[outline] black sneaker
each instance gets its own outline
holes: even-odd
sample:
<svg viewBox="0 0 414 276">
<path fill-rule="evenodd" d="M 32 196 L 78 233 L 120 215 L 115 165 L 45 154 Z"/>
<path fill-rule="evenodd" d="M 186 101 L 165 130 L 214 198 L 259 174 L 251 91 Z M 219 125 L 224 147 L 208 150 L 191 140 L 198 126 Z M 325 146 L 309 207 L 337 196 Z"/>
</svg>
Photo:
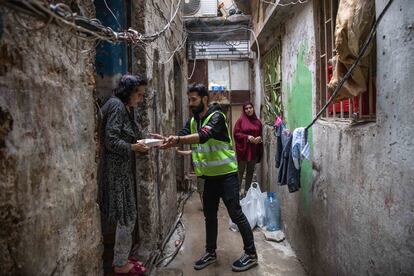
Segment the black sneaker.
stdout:
<svg viewBox="0 0 414 276">
<path fill-rule="evenodd" d="M 217 257 L 215 252 L 213 253 L 206 252 L 199 260 L 195 262 L 194 267 L 195 270 L 200 270 L 213 263 L 217 261 Z"/>
<path fill-rule="evenodd" d="M 233 263 L 232 268 L 233 271 L 238 272 L 245 271 L 253 267 L 258 264 L 257 254 L 254 254 L 252 255 L 244 253 L 238 260 Z"/>
</svg>

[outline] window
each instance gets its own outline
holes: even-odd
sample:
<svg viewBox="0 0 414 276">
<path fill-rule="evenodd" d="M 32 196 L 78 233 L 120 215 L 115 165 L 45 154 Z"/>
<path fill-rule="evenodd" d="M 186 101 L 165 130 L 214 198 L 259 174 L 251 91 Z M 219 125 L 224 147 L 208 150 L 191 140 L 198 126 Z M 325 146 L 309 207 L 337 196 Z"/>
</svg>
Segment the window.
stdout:
<svg viewBox="0 0 414 276">
<path fill-rule="evenodd" d="M 338 12 L 339 0 L 321 0 L 318 7 L 319 33 L 319 52 L 320 56 L 319 61 L 319 92 L 317 96 L 317 106 L 319 111 L 324 106 L 331 96 L 327 86 L 333 74 L 333 58 L 336 54 L 335 45 L 335 29 L 337 13 Z M 367 58 L 369 62 L 367 83 L 366 84 L 367 90 L 358 96 L 351 97 L 330 105 L 323 114 L 321 118 L 339 120 L 366 121 L 375 120 L 376 106 L 376 90 L 375 86 L 376 72 L 376 62 L 375 58 L 376 54 L 375 39 L 372 42 L 373 46 Z"/>
<path fill-rule="evenodd" d="M 276 116 L 283 116 L 282 100 L 281 85 L 281 47 L 280 39 L 277 39 L 276 46 L 265 55 L 264 55 L 262 64 L 262 72 L 264 83 L 264 99 L 265 105 L 263 111 L 264 119 L 266 123 L 273 125 L 273 122 Z"/>
<path fill-rule="evenodd" d="M 187 54 L 189 59 L 209 59 L 240 58 L 250 58 L 250 40 L 229 40 L 227 41 L 189 41 L 187 50 Z"/>
<path fill-rule="evenodd" d="M 245 60 L 208 60 L 208 87 L 210 95 L 210 100 L 213 102 L 217 102 L 223 104 L 242 104 L 249 101 L 250 97 L 250 77 L 249 62 Z"/>
</svg>

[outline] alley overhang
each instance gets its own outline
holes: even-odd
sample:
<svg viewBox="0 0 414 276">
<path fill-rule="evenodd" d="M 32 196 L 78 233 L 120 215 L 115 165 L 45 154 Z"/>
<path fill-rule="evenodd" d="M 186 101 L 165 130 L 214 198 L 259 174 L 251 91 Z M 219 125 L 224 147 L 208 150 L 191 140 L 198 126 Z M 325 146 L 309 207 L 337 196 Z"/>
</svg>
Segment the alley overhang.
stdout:
<svg viewBox="0 0 414 276">
<path fill-rule="evenodd" d="M 192 41 L 202 40 L 207 41 L 218 41 L 241 40 L 250 40 L 250 32 L 245 29 L 250 27 L 251 15 L 232 15 L 225 19 L 221 17 L 206 18 L 186 18 L 184 22 L 185 22 L 185 26 L 189 36 L 189 40 Z"/>
<path fill-rule="evenodd" d="M 234 0 L 237 6 L 237 8 L 244 12 L 246 14 L 251 14 L 251 0 Z"/>
<path fill-rule="evenodd" d="M 297 5 L 277 6 L 273 5 L 269 5 L 265 13 L 267 16 L 264 21 L 262 27 L 258 29 L 256 34 L 260 49 L 261 55 L 263 55 L 267 52 L 273 47 L 274 43 L 274 39 L 282 33 L 284 26 L 284 22 L 290 18 L 293 18 L 294 14 L 302 8 L 304 4 L 295 4 Z M 257 51 L 257 46 L 252 36 L 251 45 L 251 50 Z M 277 3 L 285 4 L 290 2 L 290 0 L 281 0 Z"/>
</svg>

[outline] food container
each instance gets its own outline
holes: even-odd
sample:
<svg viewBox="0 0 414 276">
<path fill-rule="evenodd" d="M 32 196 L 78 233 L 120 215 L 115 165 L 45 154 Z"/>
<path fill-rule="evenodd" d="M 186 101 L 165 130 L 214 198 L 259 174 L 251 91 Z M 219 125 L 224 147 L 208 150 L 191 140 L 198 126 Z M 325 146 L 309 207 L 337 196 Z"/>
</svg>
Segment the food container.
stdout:
<svg viewBox="0 0 414 276">
<path fill-rule="evenodd" d="M 140 139 L 142 140 L 138 140 L 137 143 L 143 143 L 148 146 L 151 147 L 159 146 L 163 144 L 163 140 L 161 139 Z"/>
</svg>

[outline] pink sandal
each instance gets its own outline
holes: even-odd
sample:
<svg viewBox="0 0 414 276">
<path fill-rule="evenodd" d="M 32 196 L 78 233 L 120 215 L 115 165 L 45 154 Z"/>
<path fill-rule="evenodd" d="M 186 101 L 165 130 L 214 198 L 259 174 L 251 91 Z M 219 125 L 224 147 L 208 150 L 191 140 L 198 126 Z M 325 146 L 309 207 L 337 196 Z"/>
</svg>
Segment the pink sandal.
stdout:
<svg viewBox="0 0 414 276">
<path fill-rule="evenodd" d="M 133 257 L 129 257 L 128 260 L 133 266 L 129 272 L 127 273 L 118 273 L 115 275 L 120 275 L 118 276 L 125 275 L 137 276 L 144 275 L 147 271 L 147 270 L 143 265 L 143 263 L 139 261 L 135 258 Z"/>
<path fill-rule="evenodd" d="M 136 263 L 140 265 L 141 266 L 143 266 L 143 263 L 139 261 L 137 261 L 139 260 L 131 256 L 127 259 L 132 263 Z"/>
<path fill-rule="evenodd" d="M 134 264 L 132 268 L 126 273 L 116 273 L 117 276 L 141 276 L 145 274 L 147 270 L 146 269 L 146 268 L 137 264 Z"/>
<path fill-rule="evenodd" d="M 128 259 L 131 264 L 133 264 L 133 267 L 126 273 L 116 273 L 117 276 L 140 276 L 144 275 L 147 271 L 147 269 L 142 265 L 144 264 L 133 257 L 129 257 Z"/>
</svg>

